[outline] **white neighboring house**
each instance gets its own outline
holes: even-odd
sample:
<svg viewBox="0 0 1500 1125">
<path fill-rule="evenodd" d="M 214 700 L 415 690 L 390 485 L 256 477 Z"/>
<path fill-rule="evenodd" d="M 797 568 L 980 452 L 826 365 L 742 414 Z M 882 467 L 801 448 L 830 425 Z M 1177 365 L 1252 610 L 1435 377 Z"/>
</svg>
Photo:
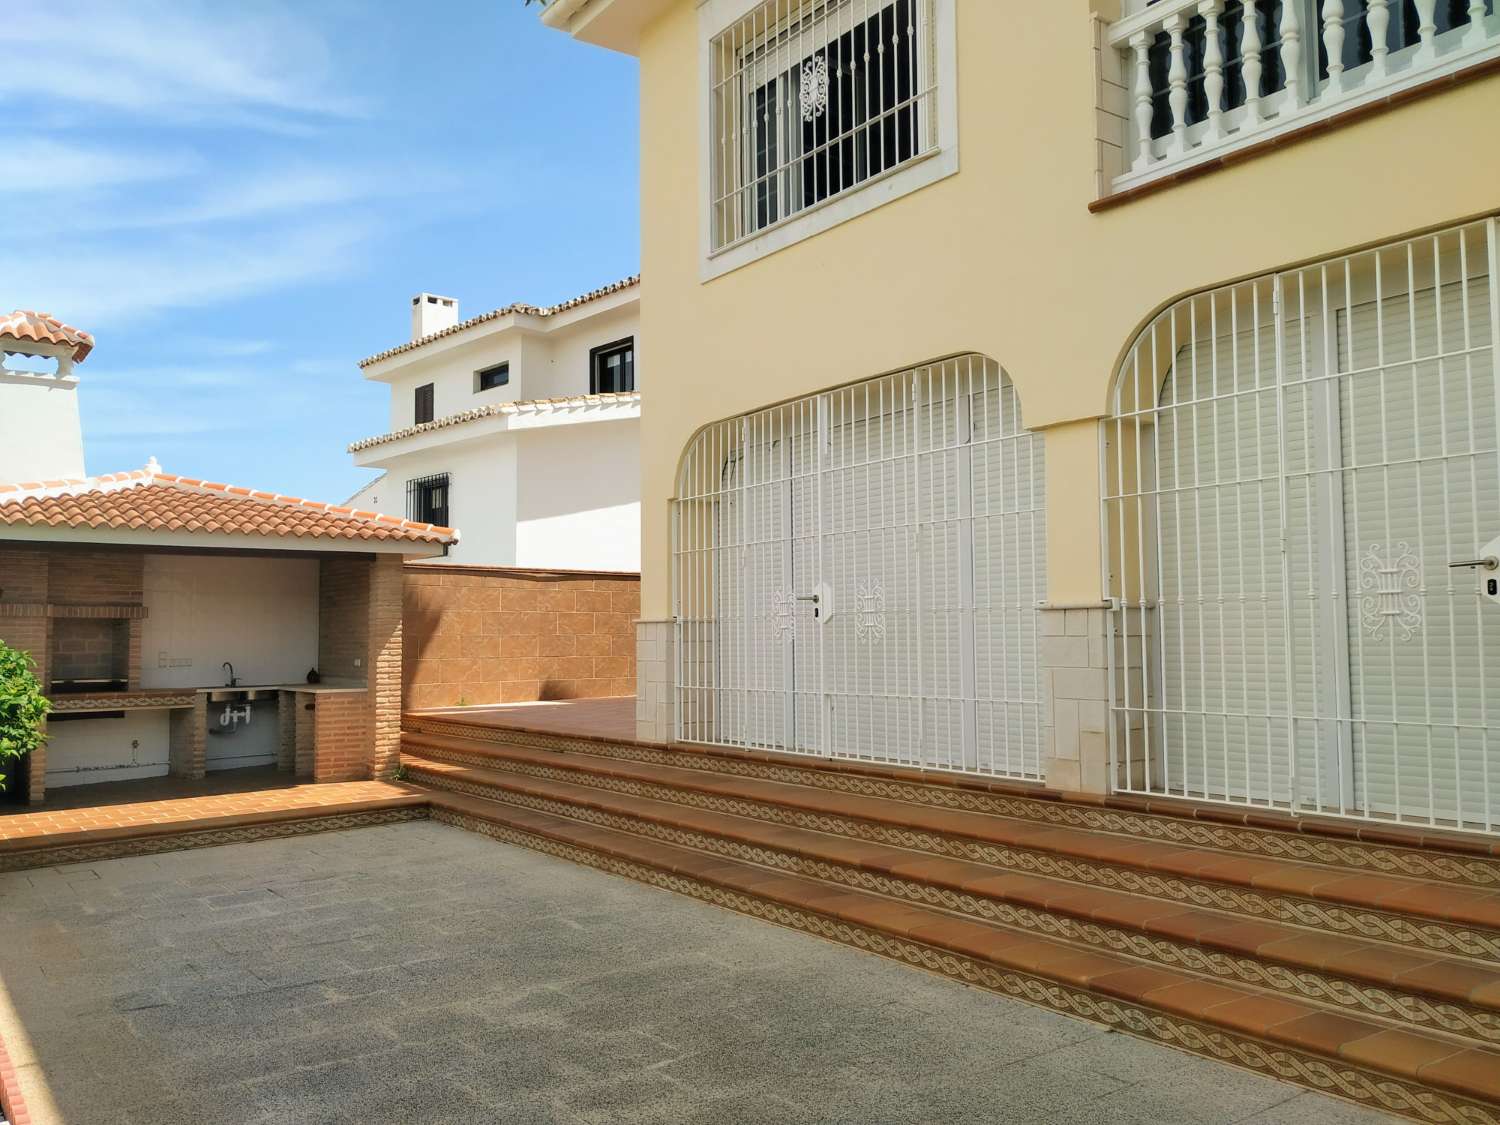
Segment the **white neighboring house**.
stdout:
<svg viewBox="0 0 1500 1125">
<path fill-rule="evenodd" d="M 353 508 L 402 514 L 464 531 L 461 539 L 439 563 L 589 570 L 639 570 L 639 394 L 635 362 L 639 321 L 639 277 L 632 277 L 548 308 L 516 303 L 460 322 L 456 299 L 423 293 L 412 299 L 412 340 L 359 362 L 365 377 L 391 387 L 390 432 L 353 443 L 349 448 L 356 465 L 385 471 L 348 501 Z"/>
</svg>

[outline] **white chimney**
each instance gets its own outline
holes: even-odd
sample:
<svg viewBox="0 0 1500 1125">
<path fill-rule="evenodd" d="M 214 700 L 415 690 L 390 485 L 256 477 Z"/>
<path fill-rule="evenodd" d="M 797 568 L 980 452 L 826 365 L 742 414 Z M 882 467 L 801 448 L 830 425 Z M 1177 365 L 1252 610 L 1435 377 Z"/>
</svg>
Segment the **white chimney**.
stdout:
<svg viewBox="0 0 1500 1125">
<path fill-rule="evenodd" d="M 92 350 L 94 338 L 44 313 L 19 310 L 0 318 L 0 484 L 83 477 L 84 470 L 83 444 L 77 397 L 78 378 L 73 369 Z"/>
<path fill-rule="evenodd" d="M 456 299 L 428 293 L 422 293 L 412 298 L 412 341 L 418 340 L 458 324 L 458 304 Z"/>
</svg>

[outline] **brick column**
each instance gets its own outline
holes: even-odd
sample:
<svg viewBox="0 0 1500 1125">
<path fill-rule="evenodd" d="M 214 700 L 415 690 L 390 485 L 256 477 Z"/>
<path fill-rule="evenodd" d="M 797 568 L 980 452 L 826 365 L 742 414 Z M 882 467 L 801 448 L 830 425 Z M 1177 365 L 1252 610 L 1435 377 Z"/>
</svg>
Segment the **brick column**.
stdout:
<svg viewBox="0 0 1500 1125">
<path fill-rule="evenodd" d="M 399 761 L 402 697 L 402 668 L 403 559 L 395 555 L 380 555 L 369 564 L 369 585 L 367 651 L 365 663 L 368 694 L 370 749 L 370 777 L 389 777 Z"/>
<path fill-rule="evenodd" d="M 1052 789 L 1103 795 L 1108 791 L 1108 658 L 1107 607 L 1100 603 L 1086 605 L 1045 607 L 1039 610 L 1041 639 L 1040 651 L 1044 732 L 1045 780 Z"/>
<path fill-rule="evenodd" d="M 46 746 L 44 745 L 28 755 L 25 760 L 27 792 L 28 804 L 39 804 L 44 801 L 46 790 L 45 770 L 46 766 Z M 42 726 L 45 734 L 46 725 L 45 720 Z"/>
<path fill-rule="evenodd" d="M 46 605 L 50 599 L 50 556 L 42 549 L 26 547 L 0 549 L 0 640 L 13 648 L 30 654 L 36 664 L 35 673 L 45 692 L 50 682 L 49 656 L 51 645 L 51 620 L 47 615 Z M 22 761 L 10 764 L 6 770 L 13 781 L 25 784 L 29 803 L 40 803 L 45 795 L 46 744 Z"/>
<path fill-rule="evenodd" d="M 296 764 L 296 720 L 297 698 L 294 692 L 283 691 L 278 693 L 278 723 L 277 768 L 283 772 L 293 772 Z"/>
<path fill-rule="evenodd" d="M 670 742 L 675 740 L 675 623 L 669 620 L 661 621 L 640 620 L 636 622 L 637 659 L 636 664 L 636 730 L 638 739 L 651 742 Z"/>
<path fill-rule="evenodd" d="M 371 711 L 368 700 L 373 693 L 328 693 L 324 694 L 309 694 L 305 698 L 316 705 L 311 715 L 313 731 L 313 779 L 318 782 L 361 780 L 370 777 Z"/>
<path fill-rule="evenodd" d="M 316 696 L 310 693 L 296 693 L 293 698 L 294 775 L 300 778 L 313 778 L 315 771 L 316 746 L 315 703 Z"/>
<path fill-rule="evenodd" d="M 172 711 L 169 721 L 169 772 L 171 776 L 193 779 L 204 778 L 206 770 L 206 745 L 208 714 L 206 694 L 197 693 L 193 707 Z"/>
</svg>

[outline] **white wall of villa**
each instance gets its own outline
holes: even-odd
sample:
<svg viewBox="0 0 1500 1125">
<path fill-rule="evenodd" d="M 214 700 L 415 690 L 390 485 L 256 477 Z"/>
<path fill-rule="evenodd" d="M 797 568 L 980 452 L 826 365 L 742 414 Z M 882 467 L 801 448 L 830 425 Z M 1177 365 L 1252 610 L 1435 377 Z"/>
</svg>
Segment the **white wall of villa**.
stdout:
<svg viewBox="0 0 1500 1125">
<path fill-rule="evenodd" d="M 460 529 L 461 541 L 435 563 L 588 570 L 639 570 L 639 394 L 596 393 L 595 351 L 624 341 L 637 342 L 639 322 L 638 284 L 630 282 L 548 309 L 520 305 L 458 323 L 456 305 L 433 308 L 419 295 L 428 315 L 412 317 L 418 341 L 364 361 L 364 377 L 390 387 L 389 433 L 352 445 L 355 465 L 383 471 L 349 500 L 352 507 L 419 519 L 424 516 L 410 482 L 446 479 L 447 525 Z M 418 424 L 419 388 L 431 386 L 430 424 Z M 508 364 L 503 383 L 485 388 L 478 374 Z"/>
</svg>

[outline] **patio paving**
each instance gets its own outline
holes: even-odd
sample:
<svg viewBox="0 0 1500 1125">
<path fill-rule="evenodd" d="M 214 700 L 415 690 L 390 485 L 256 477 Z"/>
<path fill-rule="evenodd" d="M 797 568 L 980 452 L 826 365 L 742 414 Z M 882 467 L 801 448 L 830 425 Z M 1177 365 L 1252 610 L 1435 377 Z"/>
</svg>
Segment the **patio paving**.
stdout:
<svg viewBox="0 0 1500 1125">
<path fill-rule="evenodd" d="M 1381 1115 L 680 897 L 431 822 L 414 823 L 0 875 L 0 1025 L 38 1123 L 495 1122 L 1072 1122 L 1350 1125 L 1387 1120 Z"/>
</svg>

